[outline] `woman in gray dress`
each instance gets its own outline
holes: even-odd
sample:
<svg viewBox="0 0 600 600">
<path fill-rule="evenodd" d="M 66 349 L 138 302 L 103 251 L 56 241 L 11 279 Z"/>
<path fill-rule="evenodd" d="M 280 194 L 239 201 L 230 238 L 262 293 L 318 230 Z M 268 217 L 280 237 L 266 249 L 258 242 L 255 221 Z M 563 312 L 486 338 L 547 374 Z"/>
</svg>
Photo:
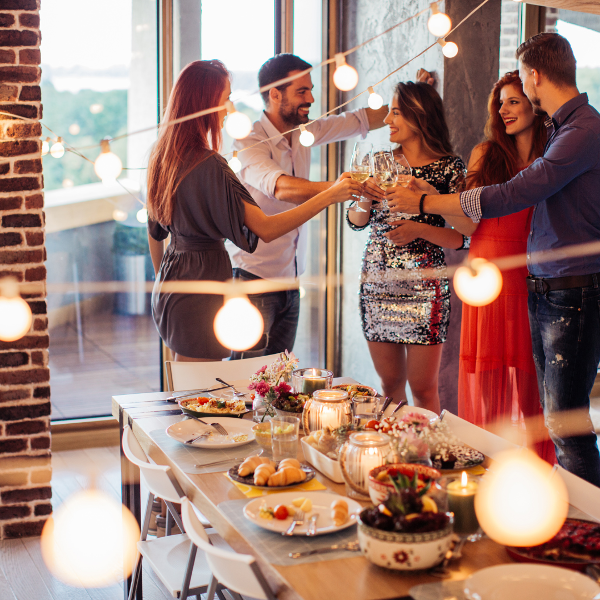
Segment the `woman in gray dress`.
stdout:
<svg viewBox="0 0 600 600">
<path fill-rule="evenodd" d="M 232 278 L 232 267 L 224 245 L 225 237 L 247 252 L 253 252 L 259 239 L 269 242 L 300 226 L 329 205 L 349 199 L 353 195 L 360 195 L 363 187 L 344 173 L 333 186 L 294 209 L 274 216 L 264 214 L 218 152 L 222 139 L 221 131 L 226 114 L 225 109 L 181 123 L 162 126 L 149 160 L 147 197 L 149 242 L 156 278 L 152 299 L 153 317 L 161 337 L 179 361 L 218 360 L 228 356 L 231 352 L 219 343 L 213 331 L 214 317 L 223 304 L 222 296 L 163 292 L 161 288 L 164 281 L 205 280 L 225 281 Z M 223 106 L 230 93 L 229 73 L 221 61 L 192 61 L 181 73 L 172 91 L 164 119 L 165 123 L 212 107 Z M 168 249 L 164 250 L 164 241 L 170 233 L 171 239 Z"/>
</svg>

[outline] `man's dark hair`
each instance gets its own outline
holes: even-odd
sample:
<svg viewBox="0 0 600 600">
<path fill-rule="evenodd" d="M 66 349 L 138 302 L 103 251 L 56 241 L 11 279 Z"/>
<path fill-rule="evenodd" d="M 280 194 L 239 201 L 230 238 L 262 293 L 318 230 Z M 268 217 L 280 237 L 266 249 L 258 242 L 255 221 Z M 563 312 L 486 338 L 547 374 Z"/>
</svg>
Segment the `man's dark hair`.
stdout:
<svg viewBox="0 0 600 600">
<path fill-rule="evenodd" d="M 519 46 L 516 52 L 516 58 L 521 60 L 524 66 L 530 69 L 534 69 L 541 73 L 557 86 L 576 86 L 576 61 L 570 43 L 562 36 L 556 33 L 540 33 L 530 38 Z"/>
<path fill-rule="evenodd" d="M 283 53 L 275 56 L 266 61 L 261 67 L 258 74 L 259 86 L 262 87 L 268 85 L 286 77 L 293 71 L 302 71 L 313 68 L 310 64 L 297 56 L 290 53 Z M 267 107 L 269 102 L 269 91 L 260 93 Z M 281 93 L 292 83 L 290 82 L 276 87 Z"/>
</svg>

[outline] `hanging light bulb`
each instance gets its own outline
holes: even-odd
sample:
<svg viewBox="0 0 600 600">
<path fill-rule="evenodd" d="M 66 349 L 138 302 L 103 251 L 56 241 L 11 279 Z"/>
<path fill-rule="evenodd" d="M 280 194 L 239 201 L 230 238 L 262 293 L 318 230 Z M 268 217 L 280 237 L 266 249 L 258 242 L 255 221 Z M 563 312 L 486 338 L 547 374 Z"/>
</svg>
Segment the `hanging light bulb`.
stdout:
<svg viewBox="0 0 600 600">
<path fill-rule="evenodd" d="M 380 95 L 375 92 L 373 87 L 368 87 L 369 94 L 368 100 L 368 104 L 371 109 L 376 110 L 380 109 L 383 105 L 383 99 Z"/>
<path fill-rule="evenodd" d="M 62 137 L 58 137 L 57 141 L 51 146 L 50 153 L 52 157 L 56 158 L 60 158 L 64 155 L 65 151 L 65 149 L 62 142 Z"/>
<path fill-rule="evenodd" d="M 45 524 L 41 538 L 41 548 L 44 561 L 50 570 L 57 578 L 71 586 L 96 588 L 113 585 L 131 574 L 137 551 L 136 546 L 140 531 L 135 519 L 128 509 L 105 493 L 92 489 L 86 489 L 75 493 L 65 501 Z"/>
<path fill-rule="evenodd" d="M 567 489 L 558 472 L 554 471 L 552 467 L 529 450 L 523 448 L 518 450 L 506 452 L 495 457 L 489 471 L 482 479 L 475 500 L 475 510 L 480 526 L 489 537 L 501 545 L 516 546 L 533 546 L 541 544 L 549 540 L 559 531 L 567 516 L 569 506 Z"/>
<path fill-rule="evenodd" d="M 139 222 L 144 224 L 148 222 L 148 212 L 146 208 L 141 208 L 143 209 L 138 210 L 136 214 L 136 218 Z"/>
<path fill-rule="evenodd" d="M 236 139 L 242 139 L 246 137 L 250 134 L 252 128 L 252 124 L 248 116 L 236 110 L 233 104 L 230 100 L 225 101 L 225 106 L 229 114 L 228 114 L 225 125 L 225 129 L 230 136 Z"/>
<path fill-rule="evenodd" d="M 474 258 L 468 266 L 462 266 L 457 269 L 454 275 L 454 285 L 456 293 L 462 301 L 472 306 L 484 306 L 494 301 L 498 296 L 502 288 L 502 276 L 500 271 L 496 265 L 482 258 Z"/>
<path fill-rule="evenodd" d="M 447 14 L 440 12 L 436 1 L 431 6 L 432 14 L 428 21 L 428 29 L 435 37 L 443 37 L 448 34 L 452 27 L 452 22 L 450 18 Z"/>
<path fill-rule="evenodd" d="M 0 340 L 9 342 L 17 340 L 21 338 L 29 331 L 32 321 L 32 313 L 28 304 L 20 297 L 19 292 L 18 283 L 16 279 L 12 277 L 6 277 L 0 281 Z"/>
<path fill-rule="evenodd" d="M 94 168 L 97 175 L 105 184 L 115 181 L 122 171 L 122 163 L 119 157 L 110 150 L 109 140 L 105 139 L 101 141 L 101 152 L 94 164 Z"/>
<path fill-rule="evenodd" d="M 41 155 L 44 156 L 49 153 L 51 139 L 48 136 L 42 143 Z"/>
<path fill-rule="evenodd" d="M 264 329 L 264 322 L 261 314 L 255 306 L 251 304 L 246 296 L 226 298 L 224 305 L 218 312 L 214 321 L 214 330 L 218 341 L 227 348 L 237 351 L 242 351 L 252 347 L 260 340 Z"/>
<path fill-rule="evenodd" d="M 356 69 L 347 64 L 343 53 L 339 53 L 335 55 L 336 69 L 333 75 L 333 81 L 337 88 L 343 91 L 349 91 L 353 89 L 357 86 L 359 77 Z"/>
<path fill-rule="evenodd" d="M 299 140 L 302 145 L 306 147 L 309 147 L 313 145 L 315 139 L 313 134 L 307 130 L 305 125 L 300 124 L 299 128 L 301 133 L 300 132 Z"/>
<path fill-rule="evenodd" d="M 128 216 L 127 212 L 117 208 L 113 212 L 112 216 L 115 221 L 122 222 L 126 220 Z"/>
<path fill-rule="evenodd" d="M 68 130 L 71 135 L 77 135 L 80 133 L 81 129 L 78 123 L 73 123 L 69 126 Z"/>
<path fill-rule="evenodd" d="M 240 170 L 241 170 L 242 166 L 241 162 L 237 156 L 238 152 L 234 150 L 233 152 L 233 156 L 228 162 L 229 165 L 233 172 L 237 174 Z"/>
<path fill-rule="evenodd" d="M 447 42 L 442 37 L 436 41 L 442 46 L 442 52 L 447 58 L 451 58 L 455 57 L 458 53 L 458 46 L 453 42 Z"/>
</svg>

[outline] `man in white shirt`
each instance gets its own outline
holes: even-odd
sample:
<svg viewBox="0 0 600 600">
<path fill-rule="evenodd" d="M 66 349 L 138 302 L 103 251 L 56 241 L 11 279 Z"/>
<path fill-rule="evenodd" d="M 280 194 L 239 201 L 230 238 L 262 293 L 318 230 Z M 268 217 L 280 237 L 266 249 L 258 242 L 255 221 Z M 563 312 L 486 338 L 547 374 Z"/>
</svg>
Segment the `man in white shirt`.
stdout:
<svg viewBox="0 0 600 600">
<path fill-rule="evenodd" d="M 311 149 L 299 143 L 300 132 L 284 133 L 309 121 L 308 113 L 313 101 L 311 77 L 308 73 L 288 83 L 262 93 L 266 108 L 259 120 L 254 123 L 252 133 L 247 137 L 234 143 L 236 151 L 253 146 L 238 155 L 243 167 L 238 176 L 257 203 L 267 215 L 274 215 L 291 209 L 332 186 L 334 182 L 309 182 Z M 234 277 L 245 280 L 284 278 L 296 278 L 305 271 L 308 229 L 307 224 L 267 244 L 259 240 L 257 250 L 252 254 L 242 251 L 228 241 L 227 246 L 233 265 Z M 265 322 L 265 335 L 256 347 L 243 353 L 232 353 L 232 359 L 282 352 L 293 348 L 298 323 L 300 299 L 298 289 L 250 296 L 250 300 L 260 311 Z M 326 117 L 311 124 L 307 128 L 315 137 L 314 146 L 340 141 L 360 135 L 363 139 L 370 129 L 382 128 L 387 107 L 378 110 L 362 109 Z M 311 68 L 310 64 L 291 54 L 280 54 L 268 60 L 259 70 L 259 86 L 262 87 Z M 365 184 L 365 196 L 376 200 L 383 195 L 378 187 L 370 181 Z"/>
</svg>

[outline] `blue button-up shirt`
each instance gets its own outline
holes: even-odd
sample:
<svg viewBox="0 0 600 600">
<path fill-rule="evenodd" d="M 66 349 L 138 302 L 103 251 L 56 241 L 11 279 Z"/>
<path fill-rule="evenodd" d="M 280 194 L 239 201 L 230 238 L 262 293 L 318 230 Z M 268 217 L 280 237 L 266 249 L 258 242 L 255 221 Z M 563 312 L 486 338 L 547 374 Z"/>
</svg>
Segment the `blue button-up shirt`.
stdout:
<svg viewBox="0 0 600 600">
<path fill-rule="evenodd" d="M 567 102 L 554 113 L 549 129 L 549 137 L 543 156 L 506 183 L 470 190 L 461 194 L 461 204 L 466 214 L 476 221 L 482 218 L 492 218 L 514 213 L 534 205 L 534 210 L 528 244 L 528 259 L 534 252 L 555 251 L 570 245 L 600 241 L 600 113 L 588 104 L 587 94 L 583 93 Z M 527 260 L 530 273 L 537 277 L 549 278 L 596 273 L 600 272 L 600 255 L 562 258 L 556 253 L 543 262 Z"/>
</svg>

